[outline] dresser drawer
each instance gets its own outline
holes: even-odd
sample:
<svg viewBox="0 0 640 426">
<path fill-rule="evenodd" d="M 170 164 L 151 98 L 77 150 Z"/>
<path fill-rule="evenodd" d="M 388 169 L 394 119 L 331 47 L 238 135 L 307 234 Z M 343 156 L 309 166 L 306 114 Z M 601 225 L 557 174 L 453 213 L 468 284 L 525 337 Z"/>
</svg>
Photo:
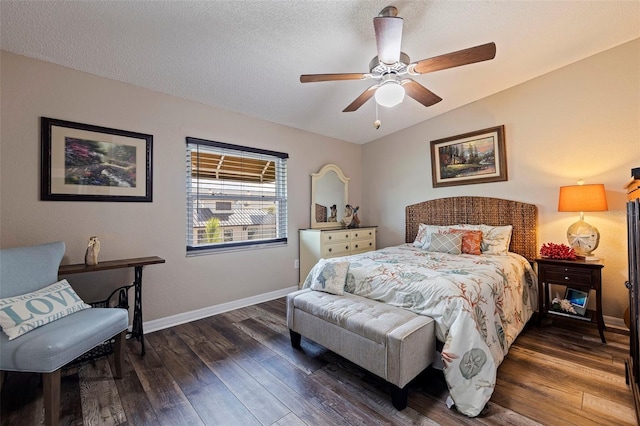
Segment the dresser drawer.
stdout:
<svg viewBox="0 0 640 426">
<path fill-rule="evenodd" d="M 350 231 L 351 233 L 351 240 L 374 240 L 375 238 L 375 230 L 373 229 L 363 229 L 361 230 L 354 230 Z"/>
<path fill-rule="evenodd" d="M 368 251 L 375 250 L 375 240 L 369 238 L 366 239 L 351 241 L 351 252 L 355 254 L 356 253 L 364 252 Z"/>
<path fill-rule="evenodd" d="M 322 257 L 327 258 L 347 255 L 351 253 L 351 244 L 347 241 L 345 242 L 336 243 L 330 244 L 324 244 L 322 247 L 322 254 L 321 252 Z"/>
<path fill-rule="evenodd" d="M 590 273 L 586 273 L 582 270 L 578 270 L 570 268 L 547 268 L 545 271 L 545 281 L 551 283 L 587 286 L 591 287 L 592 283 L 592 278 Z"/>
<path fill-rule="evenodd" d="M 322 232 L 321 237 L 322 244 L 328 244 L 345 241 L 349 241 L 351 237 L 351 231 L 346 230 L 343 231 Z"/>
</svg>

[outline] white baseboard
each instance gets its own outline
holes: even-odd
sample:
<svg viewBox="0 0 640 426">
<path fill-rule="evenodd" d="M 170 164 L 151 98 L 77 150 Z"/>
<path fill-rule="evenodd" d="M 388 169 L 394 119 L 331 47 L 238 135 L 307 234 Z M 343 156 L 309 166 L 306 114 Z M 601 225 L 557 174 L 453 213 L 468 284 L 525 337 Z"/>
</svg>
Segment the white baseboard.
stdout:
<svg viewBox="0 0 640 426">
<path fill-rule="evenodd" d="M 625 323 L 624 322 L 623 318 L 620 318 L 608 316 L 603 316 L 604 323 L 606 328 L 614 328 L 623 330 L 628 332 L 629 330 Z"/>
<path fill-rule="evenodd" d="M 298 286 L 294 286 L 238 300 L 183 313 L 145 322 L 143 324 L 144 334 L 149 333 L 208 317 L 233 310 L 260 303 L 286 296 L 289 293 L 298 290 Z"/>
</svg>

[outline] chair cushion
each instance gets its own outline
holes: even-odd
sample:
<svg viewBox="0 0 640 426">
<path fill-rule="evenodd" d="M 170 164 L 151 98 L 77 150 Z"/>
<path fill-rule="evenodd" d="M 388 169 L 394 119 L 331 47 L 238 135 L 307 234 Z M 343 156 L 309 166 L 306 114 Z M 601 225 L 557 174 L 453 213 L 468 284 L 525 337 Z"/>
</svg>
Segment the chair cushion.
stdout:
<svg viewBox="0 0 640 426">
<path fill-rule="evenodd" d="M 58 281 L 58 271 L 60 263 L 65 252 L 65 242 L 54 242 L 39 245 L 4 249 L 0 250 L 0 291 L 0 298 L 6 298 L 35 291 Z"/>
<path fill-rule="evenodd" d="M 93 308 L 83 310 L 40 327 L 16 339 L 10 341 L 4 333 L 0 333 L 0 370 L 13 371 L 25 371 L 43 373 L 52 372 L 67 364 L 96 346 L 128 328 L 128 314 L 126 310 L 117 308 Z"/>
</svg>

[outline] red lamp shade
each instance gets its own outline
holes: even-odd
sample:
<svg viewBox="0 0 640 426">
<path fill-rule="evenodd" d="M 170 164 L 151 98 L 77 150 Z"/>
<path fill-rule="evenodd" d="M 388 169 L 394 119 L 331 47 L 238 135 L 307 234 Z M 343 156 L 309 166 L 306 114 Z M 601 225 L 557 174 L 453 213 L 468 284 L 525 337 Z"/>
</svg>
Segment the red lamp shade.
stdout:
<svg viewBox="0 0 640 426">
<path fill-rule="evenodd" d="M 587 185 L 577 185 L 560 187 L 558 207 L 558 212 L 584 212 L 607 211 L 608 207 L 605 189 L 603 184 L 591 184 Z"/>
</svg>

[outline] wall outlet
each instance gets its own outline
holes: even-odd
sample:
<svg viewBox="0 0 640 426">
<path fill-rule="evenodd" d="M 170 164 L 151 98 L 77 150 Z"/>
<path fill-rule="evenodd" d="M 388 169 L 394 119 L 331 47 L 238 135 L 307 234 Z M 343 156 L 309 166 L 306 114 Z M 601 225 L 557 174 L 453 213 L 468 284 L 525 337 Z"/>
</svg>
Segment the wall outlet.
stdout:
<svg viewBox="0 0 640 426">
<path fill-rule="evenodd" d="M 299 269 L 299 259 L 295 259 L 294 262 L 294 267 L 295 269 Z"/>
</svg>

